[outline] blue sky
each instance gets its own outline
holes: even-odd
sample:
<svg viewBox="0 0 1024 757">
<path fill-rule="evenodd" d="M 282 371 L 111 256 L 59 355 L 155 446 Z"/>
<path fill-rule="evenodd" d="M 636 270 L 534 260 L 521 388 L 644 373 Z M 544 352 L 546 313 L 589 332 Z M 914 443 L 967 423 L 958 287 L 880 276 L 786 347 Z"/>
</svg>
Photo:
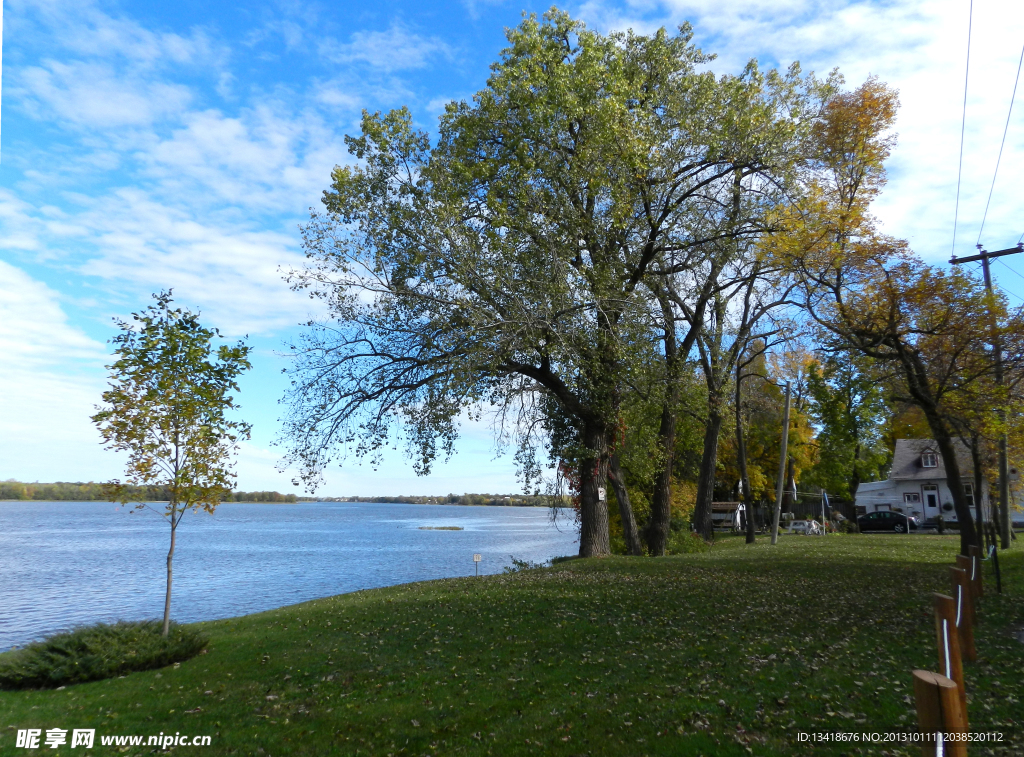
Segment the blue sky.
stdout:
<svg viewBox="0 0 1024 757">
<path fill-rule="evenodd" d="M 446 3 L 234 2 L 93 2 L 89 0 L 4 0 L 3 75 L 0 153 L 0 480 L 100 480 L 120 475 L 120 458 L 101 449 L 88 418 L 103 389 L 113 319 L 146 307 L 152 292 L 173 286 L 177 302 L 202 310 L 204 322 L 231 336 L 248 335 L 255 354 L 240 399 L 255 432 L 238 459 L 239 488 L 291 490 L 290 477 L 275 470 L 283 344 L 313 312 L 309 301 L 287 290 L 278 271 L 301 261 L 298 228 L 329 182 L 330 168 L 348 160 L 342 136 L 357 132 L 360 111 L 408 106 L 421 126 L 432 129 L 447 100 L 468 98 L 481 87 L 504 42 L 504 28 L 518 24 L 523 11 L 542 13 L 548 5 L 478 0 Z M 736 73 L 751 56 L 770 67 L 800 60 L 806 69 L 824 72 L 838 66 L 853 86 L 872 73 L 900 89 L 899 145 L 890 163 L 890 184 L 876 211 L 888 232 L 904 238 L 929 261 L 946 261 L 951 253 L 969 1 L 732 0 L 597 2 L 561 6 L 600 31 L 630 28 L 644 32 L 690 20 L 703 49 L 720 55 L 712 70 Z M 957 253 L 970 254 L 977 239 L 1024 37 L 1024 7 L 996 0 L 976 0 Z M 495 457 L 490 429 L 484 423 L 467 425 L 457 456 L 428 478 L 417 478 L 399 454 L 376 471 L 356 466 L 330 472 L 321 494 L 428 494 L 518 490 L 510 457 Z M 1010 247 L 1024 234 L 1024 218 L 1012 182 L 1024 168 L 1024 112 L 1015 109 L 982 241 L 989 249 Z M 994 265 L 995 279 L 1018 305 L 1024 295 L 1024 255 Z"/>
</svg>

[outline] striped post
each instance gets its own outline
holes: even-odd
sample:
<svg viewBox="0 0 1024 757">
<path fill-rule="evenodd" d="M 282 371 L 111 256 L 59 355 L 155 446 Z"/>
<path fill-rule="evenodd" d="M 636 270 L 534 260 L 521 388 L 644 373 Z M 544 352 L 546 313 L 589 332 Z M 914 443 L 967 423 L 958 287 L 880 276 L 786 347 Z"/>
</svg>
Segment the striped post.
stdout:
<svg viewBox="0 0 1024 757">
<path fill-rule="evenodd" d="M 933 597 L 937 646 L 940 672 L 957 684 L 960 693 L 961 705 L 966 721 L 967 705 L 959 635 L 956 623 L 956 602 L 952 597 L 934 592 Z"/>
<path fill-rule="evenodd" d="M 966 740 L 945 740 L 942 735 L 953 733 L 967 734 L 965 711 L 961 707 L 961 702 L 956 683 L 945 676 L 927 671 L 915 670 L 913 674 L 915 701 L 920 732 L 924 737 L 922 748 L 922 757 L 967 757 Z"/>
<path fill-rule="evenodd" d="M 967 588 L 971 596 L 971 619 L 972 625 L 976 625 L 978 609 L 975 574 L 975 567 L 973 558 L 962 555 L 956 555 L 956 567 L 964 570 L 967 577 Z"/>
<path fill-rule="evenodd" d="M 973 575 L 975 582 L 974 588 L 976 597 L 980 597 L 984 595 L 982 552 L 979 547 L 975 545 L 968 546 L 968 553 L 973 563 Z"/>
<path fill-rule="evenodd" d="M 962 655 L 972 662 L 976 660 L 976 652 L 973 633 L 973 619 L 970 586 L 968 575 L 963 569 L 950 567 L 950 574 L 956 611 L 955 618 L 960 641 Z"/>
</svg>

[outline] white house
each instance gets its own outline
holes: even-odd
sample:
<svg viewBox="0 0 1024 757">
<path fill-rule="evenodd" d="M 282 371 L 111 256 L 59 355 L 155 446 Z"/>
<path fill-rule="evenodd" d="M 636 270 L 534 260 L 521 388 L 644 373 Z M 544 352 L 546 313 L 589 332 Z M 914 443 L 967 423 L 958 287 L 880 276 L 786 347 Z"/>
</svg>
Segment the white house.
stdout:
<svg viewBox="0 0 1024 757">
<path fill-rule="evenodd" d="M 887 480 L 863 483 L 857 489 L 855 503 L 858 515 L 883 510 L 889 510 L 916 516 L 920 522 L 936 522 L 940 513 L 946 521 L 956 522 L 957 518 L 952 502 L 952 497 L 946 482 L 946 475 L 941 455 L 934 441 L 926 439 L 897 439 L 892 467 Z M 955 439 L 954 443 L 966 493 L 972 514 L 975 510 L 973 467 L 969 450 L 961 441 Z M 984 520 L 990 519 L 988 481 L 983 477 L 981 499 Z"/>
</svg>

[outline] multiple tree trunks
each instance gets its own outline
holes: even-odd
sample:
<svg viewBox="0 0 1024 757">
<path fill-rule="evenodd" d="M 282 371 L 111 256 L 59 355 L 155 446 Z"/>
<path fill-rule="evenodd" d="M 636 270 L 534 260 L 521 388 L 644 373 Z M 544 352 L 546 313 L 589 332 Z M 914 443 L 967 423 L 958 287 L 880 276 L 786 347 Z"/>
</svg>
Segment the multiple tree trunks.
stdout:
<svg viewBox="0 0 1024 757">
<path fill-rule="evenodd" d="M 712 514 L 712 504 L 714 492 L 716 465 L 718 453 L 718 442 L 723 420 L 719 407 L 720 402 L 712 402 L 709 408 L 704 437 L 702 458 L 697 484 L 696 505 L 694 511 L 694 525 L 698 534 L 707 541 L 711 541 L 714 536 Z"/>
<path fill-rule="evenodd" d="M 619 512 L 622 525 L 624 538 L 628 554 L 635 556 L 643 556 L 643 549 L 628 491 L 625 485 L 623 476 L 620 466 L 617 452 L 610 459 L 609 464 L 608 479 L 615 493 L 616 499 L 619 505 Z"/>
</svg>

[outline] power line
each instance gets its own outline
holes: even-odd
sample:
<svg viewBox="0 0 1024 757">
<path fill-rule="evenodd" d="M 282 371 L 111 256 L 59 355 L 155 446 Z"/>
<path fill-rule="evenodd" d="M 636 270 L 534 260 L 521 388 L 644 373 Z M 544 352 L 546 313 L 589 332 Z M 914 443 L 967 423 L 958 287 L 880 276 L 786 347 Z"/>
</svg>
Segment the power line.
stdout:
<svg viewBox="0 0 1024 757">
<path fill-rule="evenodd" d="M 952 249 L 951 254 L 955 254 L 955 245 L 957 226 L 959 201 L 962 171 L 962 164 L 964 140 L 966 117 L 967 94 L 968 88 L 971 33 L 973 17 L 973 0 L 971 0 L 969 10 L 969 19 L 967 53 L 965 71 L 965 80 L 963 110 L 959 159 L 958 168 L 958 175 L 954 221 Z"/>
<path fill-rule="evenodd" d="M 1022 52 L 1019 62 L 1016 76 L 1003 135 L 992 181 L 978 237 L 978 244 L 980 244 L 983 231 L 996 180 L 1011 117 L 1022 64 L 1024 64 L 1024 47 L 1022 47 Z"/>
<path fill-rule="evenodd" d="M 1016 269 L 1010 267 L 1007 263 L 1003 263 L 999 260 L 1000 263 L 1015 276 L 1021 279 L 1024 279 L 1024 274 L 1020 274 Z"/>
<path fill-rule="evenodd" d="M 1012 297 L 1024 303 L 1024 298 L 1008 290 L 997 282 L 993 282 L 993 286 L 998 290 L 1008 297 Z M 997 260 L 1014 273 L 1018 273 L 1000 260 Z"/>
<path fill-rule="evenodd" d="M 1012 297 L 1024 303 L 1024 298 L 1006 289 L 997 282 L 993 282 L 993 286 L 1005 295 L 1009 297 Z M 1011 268 L 1001 260 L 997 260 L 1014 273 L 1018 275 L 1021 275 Z M 977 262 L 977 271 L 979 270 L 983 272 L 984 266 L 981 262 Z"/>
<path fill-rule="evenodd" d="M 1024 279 L 1024 275 L 1023 275 L 1017 271 L 1001 260 L 997 261 L 1002 264 L 1008 270 L 1013 273 L 1020 278 Z"/>
</svg>

